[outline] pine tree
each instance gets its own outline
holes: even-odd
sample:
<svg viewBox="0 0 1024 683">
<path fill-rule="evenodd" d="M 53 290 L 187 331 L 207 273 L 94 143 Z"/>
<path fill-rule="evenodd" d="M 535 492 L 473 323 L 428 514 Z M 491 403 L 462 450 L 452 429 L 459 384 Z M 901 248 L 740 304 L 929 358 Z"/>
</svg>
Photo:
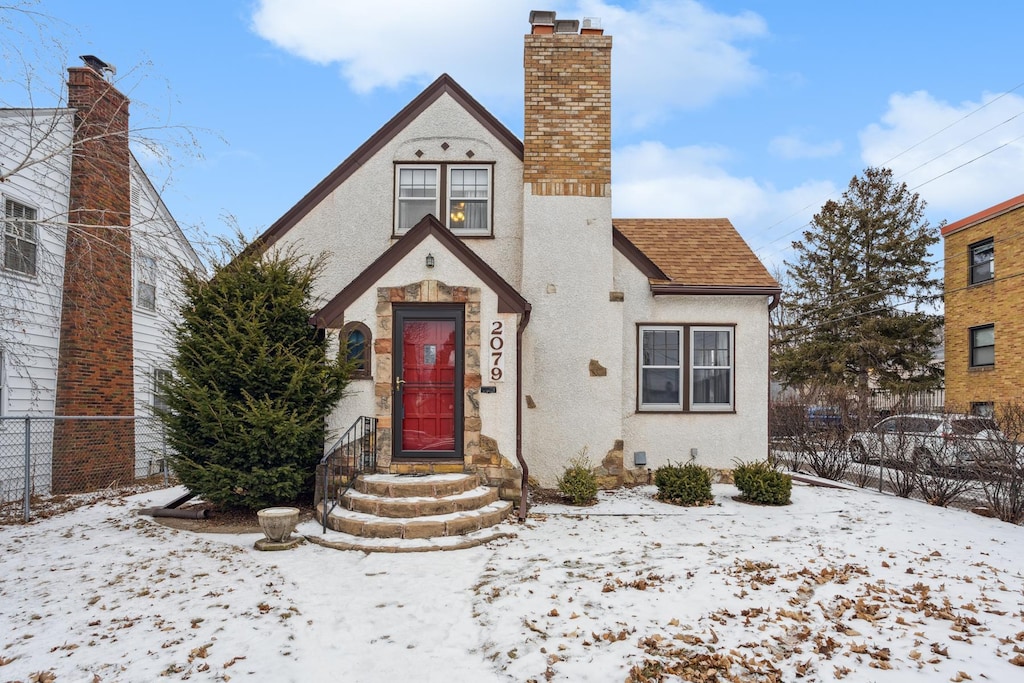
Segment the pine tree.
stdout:
<svg viewBox="0 0 1024 683">
<path fill-rule="evenodd" d="M 163 386 L 168 408 L 162 415 L 174 453 L 170 459 L 174 472 L 189 490 L 218 505 L 251 509 L 292 502 L 310 485 L 325 440 L 325 418 L 345 390 L 349 368 L 340 355 L 329 360 L 325 336 L 309 324 L 311 290 L 321 262 L 272 251 L 262 255 L 251 249 L 216 267 L 209 281 L 196 273 L 183 273 L 185 298 L 174 334 L 175 353 L 173 377 Z"/>
<path fill-rule="evenodd" d="M 896 183 L 890 169 L 866 168 L 862 177 L 854 177 L 839 201 L 828 201 L 812 220 L 801 241 L 792 242 L 797 259 L 786 263 L 791 287 L 787 293 L 793 318 L 773 349 L 775 372 L 788 385 L 844 386 L 854 390 L 865 408 L 872 387 L 901 391 L 935 388 L 941 381 L 941 371 L 929 364 L 943 317 L 930 311 L 941 296 L 940 281 L 932 275 L 928 251 L 939 239 L 924 217 L 925 202 L 904 183 Z"/>
</svg>

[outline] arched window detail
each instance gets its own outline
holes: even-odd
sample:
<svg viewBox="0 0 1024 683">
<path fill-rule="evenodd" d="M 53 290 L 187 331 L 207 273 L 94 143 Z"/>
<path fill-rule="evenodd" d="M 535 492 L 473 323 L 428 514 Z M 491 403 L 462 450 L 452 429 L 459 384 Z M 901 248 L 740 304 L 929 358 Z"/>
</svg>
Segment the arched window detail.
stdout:
<svg viewBox="0 0 1024 683">
<path fill-rule="evenodd" d="M 361 322 L 351 322 L 343 326 L 340 333 L 340 349 L 348 361 L 353 364 L 351 379 L 371 379 L 370 363 L 372 338 L 369 328 Z"/>
</svg>

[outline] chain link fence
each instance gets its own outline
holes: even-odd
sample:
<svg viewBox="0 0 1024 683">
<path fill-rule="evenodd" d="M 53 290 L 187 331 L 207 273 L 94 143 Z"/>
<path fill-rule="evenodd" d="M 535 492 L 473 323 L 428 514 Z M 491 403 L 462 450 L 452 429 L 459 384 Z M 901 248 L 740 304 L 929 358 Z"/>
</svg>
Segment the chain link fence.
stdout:
<svg viewBox="0 0 1024 683">
<path fill-rule="evenodd" d="M 171 483 L 167 463 L 168 446 L 162 423 L 155 417 L 62 417 L 44 416 L 40 417 L 0 417 L 0 524 L 26 522 L 43 511 L 65 503 L 77 495 L 106 491 L 119 491 L 141 485 L 165 486 Z"/>
</svg>

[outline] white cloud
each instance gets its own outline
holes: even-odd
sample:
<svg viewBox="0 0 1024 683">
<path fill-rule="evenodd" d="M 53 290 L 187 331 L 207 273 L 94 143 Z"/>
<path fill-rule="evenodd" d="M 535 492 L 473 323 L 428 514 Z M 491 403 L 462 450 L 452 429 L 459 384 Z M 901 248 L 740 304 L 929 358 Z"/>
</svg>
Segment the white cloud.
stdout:
<svg viewBox="0 0 1024 683">
<path fill-rule="evenodd" d="M 773 138 L 769 143 L 769 151 L 773 154 L 786 160 L 805 159 L 818 159 L 836 156 L 842 152 L 843 146 L 841 141 L 837 140 L 815 143 L 809 142 L 796 135 L 786 135 Z"/>
<path fill-rule="evenodd" d="M 408 81 L 427 82 L 446 71 L 474 94 L 521 98 L 522 35 L 528 32 L 528 15 L 537 3 L 518 0 L 483 2 L 476 0 L 435 0 L 431 3 L 385 0 L 365 4 L 332 0 L 259 0 L 251 22 L 256 33 L 288 52 L 320 64 L 339 64 L 344 77 L 358 93 L 381 87 L 394 87 Z M 549 2 L 561 18 L 597 17 L 614 40 L 613 81 L 616 114 L 636 127 L 660 120 L 675 110 L 699 107 L 756 83 L 761 76 L 748 54 L 736 44 L 768 33 L 764 20 L 749 11 L 736 15 L 717 14 L 694 0 L 643 3 L 633 10 L 596 0 L 580 0 L 576 3 Z"/>
<path fill-rule="evenodd" d="M 967 101 L 956 105 L 938 100 L 926 92 L 920 91 L 909 94 L 893 94 L 880 123 L 870 125 L 860 133 L 863 160 L 870 165 L 891 167 L 898 178 L 917 190 L 929 205 L 929 213 L 954 221 L 1021 193 L 1021 174 L 1024 167 L 1024 97 L 1012 94 L 1001 96 L 985 93 L 976 101 Z"/>
<path fill-rule="evenodd" d="M 838 189 L 829 181 L 809 180 L 791 188 L 781 189 L 749 177 L 734 177 L 723 167 L 730 157 L 729 151 L 723 148 L 695 146 L 670 148 L 658 142 L 646 142 L 614 150 L 613 214 L 617 217 L 728 217 L 769 268 L 785 259 L 791 242 L 798 237 L 806 223 L 827 198 L 835 194 Z"/>
</svg>

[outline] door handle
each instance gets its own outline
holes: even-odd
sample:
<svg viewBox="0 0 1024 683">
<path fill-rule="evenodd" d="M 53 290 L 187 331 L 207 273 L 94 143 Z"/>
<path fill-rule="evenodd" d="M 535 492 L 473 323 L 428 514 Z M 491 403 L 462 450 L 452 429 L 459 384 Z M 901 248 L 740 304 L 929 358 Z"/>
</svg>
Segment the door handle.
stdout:
<svg viewBox="0 0 1024 683">
<path fill-rule="evenodd" d="M 398 391 L 402 389 L 402 384 L 403 386 L 406 382 L 406 381 L 400 377 L 399 377 L 395 379 L 395 391 Z"/>
</svg>

